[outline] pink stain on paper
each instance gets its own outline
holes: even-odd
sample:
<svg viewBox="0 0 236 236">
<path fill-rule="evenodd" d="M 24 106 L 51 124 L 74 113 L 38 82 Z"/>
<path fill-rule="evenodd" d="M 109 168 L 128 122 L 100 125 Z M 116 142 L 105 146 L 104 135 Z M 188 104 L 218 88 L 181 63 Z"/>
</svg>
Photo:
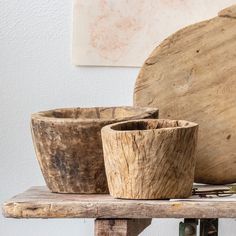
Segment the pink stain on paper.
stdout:
<svg viewBox="0 0 236 236">
<path fill-rule="evenodd" d="M 100 0 L 93 6 L 98 8 L 99 13 L 90 23 L 90 46 L 102 57 L 109 60 L 114 61 L 120 60 L 122 56 L 129 48 L 129 46 L 138 34 L 146 26 L 144 22 L 148 21 L 148 15 L 156 14 L 155 10 L 152 6 L 156 4 L 156 0 L 144 1 L 146 0 L 122 0 L 118 1 L 112 0 Z M 162 7 L 164 3 L 167 7 L 182 5 L 185 4 L 186 0 L 161 0 Z M 142 36 L 146 38 L 146 35 Z"/>
<path fill-rule="evenodd" d="M 126 5 L 128 6 L 128 4 L 118 2 L 118 4 L 114 2 L 112 6 L 105 0 L 101 0 L 99 6 L 99 11 L 101 14 L 95 18 L 91 25 L 90 34 L 90 43 L 93 48 L 104 58 L 115 61 L 121 58 L 123 52 L 127 49 L 130 41 L 135 36 L 136 32 L 142 28 L 142 23 L 137 15 L 133 14 L 132 11 L 128 12 L 124 12 L 122 8 Z"/>
</svg>

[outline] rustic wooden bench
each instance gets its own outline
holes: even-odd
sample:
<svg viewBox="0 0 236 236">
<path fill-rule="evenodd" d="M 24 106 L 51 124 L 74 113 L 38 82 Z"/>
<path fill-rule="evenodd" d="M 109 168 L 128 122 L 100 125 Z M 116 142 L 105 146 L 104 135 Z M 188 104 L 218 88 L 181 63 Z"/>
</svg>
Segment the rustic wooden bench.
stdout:
<svg viewBox="0 0 236 236">
<path fill-rule="evenodd" d="M 157 200 L 127 200 L 115 199 L 107 194 L 58 194 L 52 193 L 45 187 L 33 187 L 28 190 L 14 197 L 3 204 L 3 213 L 5 217 L 14 218 L 96 218 L 95 223 L 95 236 L 135 236 L 142 232 L 145 228 L 151 224 L 152 218 L 185 218 L 184 222 L 180 223 L 179 230 L 180 236 L 195 236 L 197 224 L 200 220 L 200 228 L 201 236 L 214 236 L 218 235 L 218 218 L 236 218 L 236 199 L 235 195 L 229 199 L 225 197 L 214 199 L 201 199 Z"/>
</svg>

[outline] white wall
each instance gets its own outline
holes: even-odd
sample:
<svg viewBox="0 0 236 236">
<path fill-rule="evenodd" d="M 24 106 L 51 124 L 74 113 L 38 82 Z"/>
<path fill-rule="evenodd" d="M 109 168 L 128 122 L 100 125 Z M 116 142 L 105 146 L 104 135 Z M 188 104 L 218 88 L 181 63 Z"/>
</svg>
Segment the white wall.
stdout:
<svg viewBox="0 0 236 236">
<path fill-rule="evenodd" d="M 123 68 L 76 68 L 70 64 L 70 43 L 72 2 L 57 0 L 22 0 L 0 0 L 0 202 L 33 185 L 45 185 L 37 163 L 32 145 L 29 126 L 29 119 L 32 112 L 58 107 L 86 106 L 132 105 L 133 86 L 139 69 Z M 65 235 L 88 236 L 93 234 L 93 220 L 23 220 L 5 219 L 0 215 L 0 236 L 7 236 L 22 235 L 27 236 L 61 236 Z M 178 225 L 175 220 L 157 220 L 143 235 L 155 236 L 178 235 Z M 220 235 L 229 236 L 235 236 L 236 224 L 232 219 L 228 221 L 221 221 L 221 230 L 229 230 Z"/>
</svg>

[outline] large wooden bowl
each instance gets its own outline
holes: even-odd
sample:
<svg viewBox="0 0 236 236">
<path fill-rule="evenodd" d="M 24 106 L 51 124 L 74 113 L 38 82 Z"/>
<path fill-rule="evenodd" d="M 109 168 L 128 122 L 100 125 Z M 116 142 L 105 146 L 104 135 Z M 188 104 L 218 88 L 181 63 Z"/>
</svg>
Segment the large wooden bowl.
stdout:
<svg viewBox="0 0 236 236">
<path fill-rule="evenodd" d="M 158 109 L 151 108 L 125 107 L 108 107 L 106 108 L 100 107 L 98 108 L 78 108 L 58 109 L 36 113 L 32 115 L 31 123 L 33 140 L 37 158 L 47 185 L 52 192 L 67 193 L 108 193 L 107 181 L 105 174 L 101 136 L 100 131 L 103 126 L 120 121 L 143 118 L 158 118 Z"/>
<path fill-rule="evenodd" d="M 181 198 L 190 197 L 194 178 L 194 172 L 196 160 L 195 153 L 197 141 L 198 124 L 186 121 L 149 119 L 145 120 L 127 121 L 106 126 L 102 130 L 102 137 L 104 154 L 105 166 L 110 194 L 115 197 L 119 198 L 138 199 L 154 199 Z"/>
</svg>

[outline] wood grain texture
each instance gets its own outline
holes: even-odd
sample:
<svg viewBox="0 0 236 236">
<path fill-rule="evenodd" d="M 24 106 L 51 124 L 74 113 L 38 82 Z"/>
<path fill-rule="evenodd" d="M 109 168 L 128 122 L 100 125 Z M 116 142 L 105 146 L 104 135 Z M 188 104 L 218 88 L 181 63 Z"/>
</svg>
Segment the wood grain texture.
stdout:
<svg viewBox="0 0 236 236">
<path fill-rule="evenodd" d="M 49 111 L 36 113 L 32 115 L 31 124 L 33 140 L 37 158 L 39 162 L 43 175 L 48 187 L 52 192 L 67 193 L 108 193 L 107 182 L 105 172 L 102 147 L 102 143 L 100 131 L 103 126 L 116 122 L 125 120 L 141 118 L 158 118 L 158 109 L 126 107 L 101 107 L 99 108 L 91 108 L 57 109 Z"/>
<path fill-rule="evenodd" d="M 155 200 L 127 200 L 115 199 L 107 194 L 60 194 L 52 193 L 45 187 L 32 187 L 27 191 L 12 198 L 4 203 L 2 211 L 5 217 L 16 218 L 236 218 L 236 201 L 219 202 L 205 201 L 191 202 L 186 200 L 182 202 L 181 201 Z"/>
<path fill-rule="evenodd" d="M 199 138 L 197 154 L 197 161 L 195 177 L 195 182 L 215 184 L 224 184 L 236 182 L 236 151 L 235 147 L 236 139 L 236 58 L 235 50 L 236 46 L 236 5 L 219 12 L 219 17 L 189 26 L 172 35 L 153 51 L 149 58 L 145 62 L 141 70 L 136 82 L 134 94 L 134 104 L 141 106 L 159 107 L 160 111 L 160 118 L 179 119 L 189 120 L 199 124 Z"/>
<path fill-rule="evenodd" d="M 158 199 L 181 198 L 190 197 L 194 178 L 194 172 L 196 160 L 195 156 L 195 152 L 197 141 L 197 137 L 198 125 L 187 121 L 148 119 L 144 120 L 129 121 L 118 123 L 107 126 L 102 129 L 102 136 L 105 166 L 109 190 L 111 195 L 118 198 L 139 199 Z"/>
<path fill-rule="evenodd" d="M 95 224 L 95 235 L 98 236 L 137 236 L 147 227 L 151 224 L 152 219 L 96 219 Z"/>
<path fill-rule="evenodd" d="M 224 9 L 218 13 L 218 16 L 223 17 L 225 17 L 236 18 L 236 5 L 234 5 L 230 7 Z"/>
</svg>

